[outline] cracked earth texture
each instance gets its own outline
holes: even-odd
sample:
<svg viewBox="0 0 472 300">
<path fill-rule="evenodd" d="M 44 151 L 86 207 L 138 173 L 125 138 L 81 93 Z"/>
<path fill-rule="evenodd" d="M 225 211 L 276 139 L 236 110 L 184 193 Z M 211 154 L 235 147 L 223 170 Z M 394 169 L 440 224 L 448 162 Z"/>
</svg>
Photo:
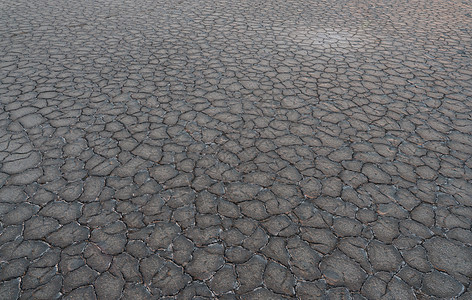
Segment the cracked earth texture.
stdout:
<svg viewBox="0 0 472 300">
<path fill-rule="evenodd" d="M 49 1 L 1 0 L 0 13 L 0 299 L 451 299 L 472 299 L 472 3 L 467 1 L 407 0 L 380 1 L 308 0 L 227 1 L 193 0 Z"/>
</svg>

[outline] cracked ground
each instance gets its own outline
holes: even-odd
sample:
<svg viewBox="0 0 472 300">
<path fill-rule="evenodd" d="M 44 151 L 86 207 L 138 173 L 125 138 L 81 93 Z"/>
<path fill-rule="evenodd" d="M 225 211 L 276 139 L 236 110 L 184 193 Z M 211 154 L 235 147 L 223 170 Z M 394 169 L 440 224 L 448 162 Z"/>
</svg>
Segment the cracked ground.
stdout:
<svg viewBox="0 0 472 300">
<path fill-rule="evenodd" d="M 221 1 L 201 0 L 76 0 L 0 0 L 0 299 L 451 299 L 472 300 L 472 3 L 467 1 L 407 0 L 380 1 L 314 0 Z"/>
</svg>

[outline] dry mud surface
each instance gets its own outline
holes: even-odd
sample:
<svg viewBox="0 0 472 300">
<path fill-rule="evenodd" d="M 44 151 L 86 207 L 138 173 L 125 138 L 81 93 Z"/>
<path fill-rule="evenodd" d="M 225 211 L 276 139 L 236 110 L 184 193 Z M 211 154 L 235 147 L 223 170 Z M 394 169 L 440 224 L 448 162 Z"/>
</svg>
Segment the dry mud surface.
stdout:
<svg viewBox="0 0 472 300">
<path fill-rule="evenodd" d="M 365 0 L 266 0 L 243 1 L 213 0 L 97 0 L 1 0 L 0 13 L 0 299 L 451 299 L 472 299 L 472 2 L 457 0 Z"/>
</svg>

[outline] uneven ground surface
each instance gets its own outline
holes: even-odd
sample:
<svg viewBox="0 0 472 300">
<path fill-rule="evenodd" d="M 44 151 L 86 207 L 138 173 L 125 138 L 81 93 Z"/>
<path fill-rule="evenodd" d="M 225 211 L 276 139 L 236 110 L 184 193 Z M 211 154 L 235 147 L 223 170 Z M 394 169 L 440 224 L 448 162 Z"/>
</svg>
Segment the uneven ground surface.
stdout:
<svg viewBox="0 0 472 300">
<path fill-rule="evenodd" d="M 176 1 L 111 0 L 87 1 L 1 0 L 0 9 L 0 299 L 210 299 L 401 299 L 472 298 L 472 2 L 449 0 L 338 1 L 334 0 Z"/>
</svg>

